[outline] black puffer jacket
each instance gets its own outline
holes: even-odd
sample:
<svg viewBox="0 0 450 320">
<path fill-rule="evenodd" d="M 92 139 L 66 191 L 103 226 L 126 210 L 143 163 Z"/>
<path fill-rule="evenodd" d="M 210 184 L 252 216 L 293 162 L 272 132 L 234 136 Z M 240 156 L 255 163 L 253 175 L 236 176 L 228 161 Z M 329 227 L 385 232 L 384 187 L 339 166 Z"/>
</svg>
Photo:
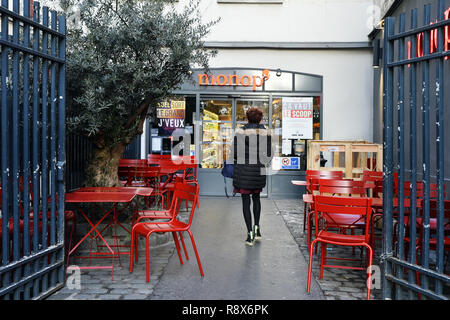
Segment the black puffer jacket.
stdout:
<svg viewBox="0 0 450 320">
<path fill-rule="evenodd" d="M 233 148 L 235 168 L 233 182 L 233 187 L 240 189 L 263 189 L 266 185 L 266 172 L 265 168 L 269 163 L 273 155 L 270 131 L 262 125 L 250 123 L 236 130 Z"/>
</svg>

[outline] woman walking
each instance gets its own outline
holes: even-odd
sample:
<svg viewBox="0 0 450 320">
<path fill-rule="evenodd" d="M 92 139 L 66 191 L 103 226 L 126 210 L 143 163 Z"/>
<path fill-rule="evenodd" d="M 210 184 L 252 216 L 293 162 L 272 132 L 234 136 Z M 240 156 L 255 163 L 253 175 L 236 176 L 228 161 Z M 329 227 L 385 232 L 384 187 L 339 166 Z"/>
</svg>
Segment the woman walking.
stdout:
<svg viewBox="0 0 450 320">
<path fill-rule="evenodd" d="M 263 114 L 259 108 L 250 108 L 246 114 L 248 123 L 237 130 L 234 139 L 234 163 L 236 164 L 233 179 L 234 193 L 240 193 L 242 198 L 243 212 L 245 222 L 247 229 L 247 235 L 246 244 L 252 246 L 255 240 L 261 239 L 260 217 L 261 213 L 261 207 L 260 194 L 266 185 L 266 168 L 272 158 L 271 139 L 270 133 L 264 126 L 260 124 Z M 252 226 L 252 221 L 251 206 L 253 210 L 254 224 Z M 250 205 L 253 201 L 253 206 Z"/>
</svg>

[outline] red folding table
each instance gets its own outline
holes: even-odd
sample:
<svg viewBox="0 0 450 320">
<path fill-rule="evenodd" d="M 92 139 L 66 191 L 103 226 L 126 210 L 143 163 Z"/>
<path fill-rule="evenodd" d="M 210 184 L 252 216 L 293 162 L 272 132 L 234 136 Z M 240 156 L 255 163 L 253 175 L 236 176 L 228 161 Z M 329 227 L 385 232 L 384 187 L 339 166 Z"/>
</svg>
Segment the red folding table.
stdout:
<svg viewBox="0 0 450 320">
<path fill-rule="evenodd" d="M 150 197 L 153 192 L 153 188 L 149 187 L 85 187 L 76 191 L 80 192 L 126 192 L 134 194 L 138 196 Z M 111 220 L 100 232 L 101 234 L 110 227 L 114 225 L 114 238 L 115 242 L 113 246 L 114 248 L 129 247 L 128 245 L 120 245 L 116 244 L 117 234 L 117 226 L 119 226 L 124 230 L 131 236 L 131 231 L 118 221 L 119 216 L 128 206 L 118 212 L 114 210 L 114 213 Z M 121 263 L 120 259 L 120 255 L 127 255 L 131 252 L 122 252 L 118 249 L 116 253 L 119 258 L 119 262 Z M 94 239 L 98 237 L 96 236 Z"/>
<path fill-rule="evenodd" d="M 112 269 L 112 280 L 113 278 L 114 262 L 115 252 L 102 236 L 100 232 L 97 229 L 101 222 L 107 218 L 111 213 L 115 211 L 116 204 L 121 203 L 130 203 L 136 196 L 136 191 L 119 191 L 115 192 L 107 191 L 102 191 L 102 188 L 97 188 L 97 191 L 88 191 L 78 190 L 71 193 L 67 193 L 65 197 L 65 203 L 112 203 L 112 206 L 95 225 L 79 207 L 78 210 L 92 228 L 89 231 L 69 252 L 68 257 L 91 235 L 93 231 L 100 238 L 107 248 L 109 252 L 107 255 L 111 255 L 112 259 L 112 263 L 111 266 L 98 266 L 92 267 L 90 266 L 80 267 L 80 269 Z"/>
</svg>

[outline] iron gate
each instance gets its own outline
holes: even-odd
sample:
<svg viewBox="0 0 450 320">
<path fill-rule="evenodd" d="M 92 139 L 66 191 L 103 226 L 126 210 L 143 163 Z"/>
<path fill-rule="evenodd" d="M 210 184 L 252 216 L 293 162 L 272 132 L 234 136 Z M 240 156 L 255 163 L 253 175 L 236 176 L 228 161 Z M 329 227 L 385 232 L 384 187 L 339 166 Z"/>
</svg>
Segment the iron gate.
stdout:
<svg viewBox="0 0 450 320">
<path fill-rule="evenodd" d="M 0 8 L 1 18 L 1 203 L 1 244 L 2 252 L 0 270 L 0 299 L 41 299 L 63 285 L 65 272 L 64 255 L 64 197 L 65 137 L 65 19 L 46 7 L 40 8 L 40 3 L 27 0 L 2 0 Z"/>
<path fill-rule="evenodd" d="M 384 195 L 383 252 L 383 298 L 388 299 L 415 299 L 419 298 L 448 299 L 450 279 L 445 268 L 448 263 L 449 235 L 444 229 L 448 221 L 448 205 L 445 201 L 446 194 L 445 181 L 445 159 L 448 154 L 448 129 L 444 125 L 444 119 L 449 119 L 449 99 L 444 97 L 444 70 L 448 70 L 450 52 L 447 46 L 449 27 L 448 13 L 445 9 L 443 0 L 438 0 L 437 5 L 437 20 L 431 21 L 431 5 L 425 5 L 422 26 L 418 27 L 418 9 L 412 10 L 409 30 L 406 31 L 406 13 L 401 14 L 397 20 L 392 17 L 386 18 L 384 24 L 384 60 L 383 71 L 384 101 L 383 105 L 384 129 Z M 394 207 L 394 198 L 398 199 L 398 206 Z M 420 200 L 408 203 L 408 198 Z"/>
</svg>

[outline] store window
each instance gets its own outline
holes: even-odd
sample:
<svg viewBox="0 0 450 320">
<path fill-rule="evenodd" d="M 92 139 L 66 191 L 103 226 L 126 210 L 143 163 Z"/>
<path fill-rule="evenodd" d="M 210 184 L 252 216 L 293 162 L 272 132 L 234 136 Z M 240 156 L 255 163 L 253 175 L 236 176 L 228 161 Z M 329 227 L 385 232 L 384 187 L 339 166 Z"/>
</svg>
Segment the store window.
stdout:
<svg viewBox="0 0 450 320">
<path fill-rule="evenodd" d="M 249 109 L 255 107 L 259 108 L 263 113 L 262 124 L 268 127 L 269 123 L 269 103 L 267 99 L 263 99 L 259 100 L 251 99 L 253 100 L 237 100 L 236 109 L 236 121 L 238 125 L 242 125 L 247 123 L 247 119 L 246 114 Z"/>
<path fill-rule="evenodd" d="M 317 97 L 276 97 L 273 99 L 272 112 L 272 127 L 276 136 L 278 136 L 280 140 L 276 147 L 275 153 L 281 156 L 273 160 L 273 168 L 284 171 L 291 170 L 300 170 L 305 171 L 307 162 L 307 140 L 311 139 L 320 140 L 321 124 L 321 100 L 318 95 Z"/>
<path fill-rule="evenodd" d="M 225 99 L 209 99 L 200 101 L 200 106 L 202 118 L 202 132 L 200 152 L 201 152 L 201 167 L 211 169 L 221 169 L 231 149 L 233 134 L 233 101 Z"/>
</svg>

